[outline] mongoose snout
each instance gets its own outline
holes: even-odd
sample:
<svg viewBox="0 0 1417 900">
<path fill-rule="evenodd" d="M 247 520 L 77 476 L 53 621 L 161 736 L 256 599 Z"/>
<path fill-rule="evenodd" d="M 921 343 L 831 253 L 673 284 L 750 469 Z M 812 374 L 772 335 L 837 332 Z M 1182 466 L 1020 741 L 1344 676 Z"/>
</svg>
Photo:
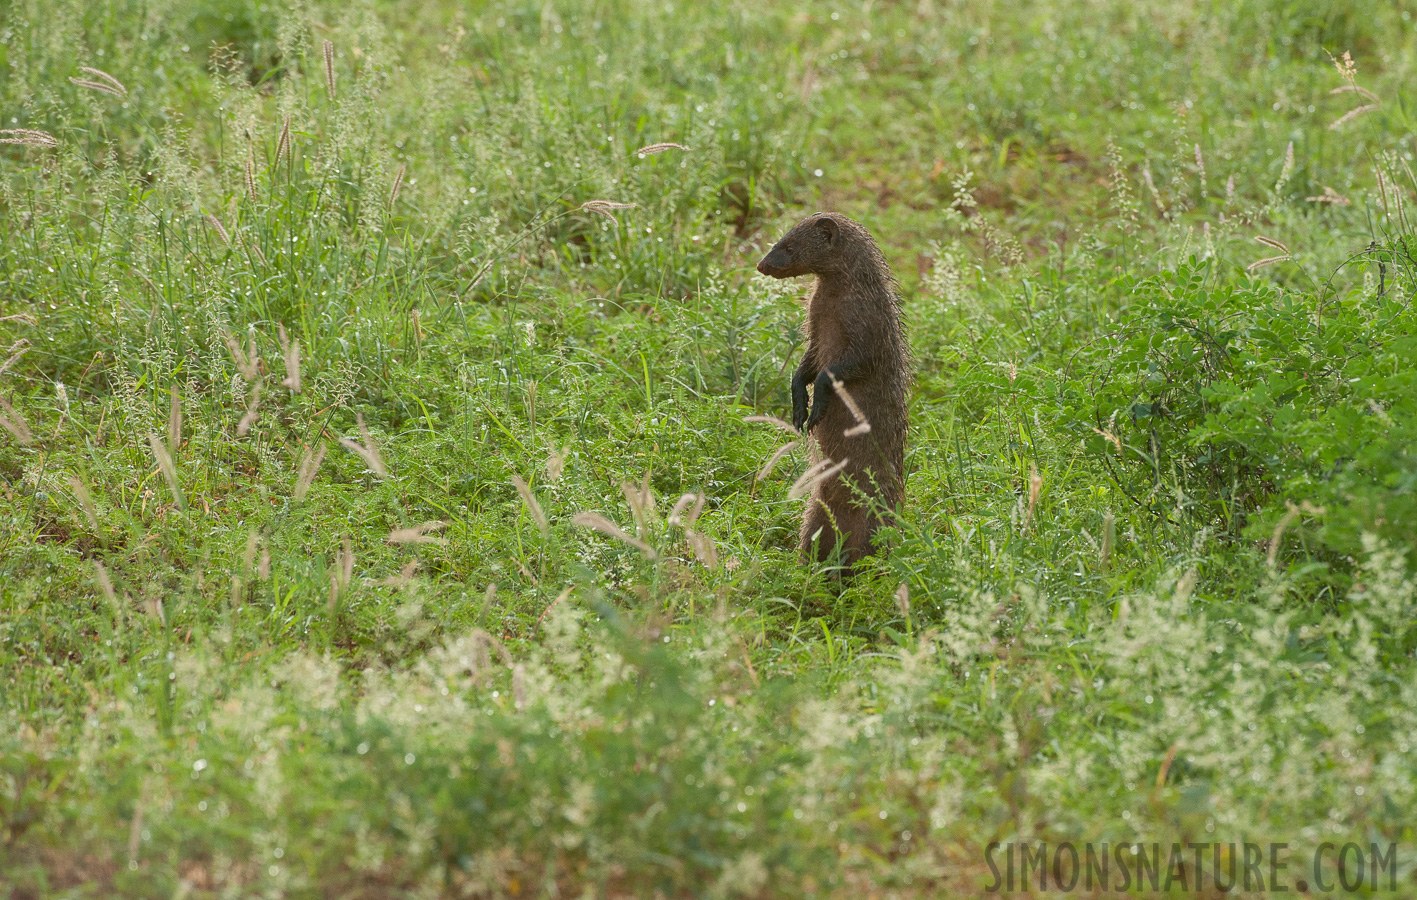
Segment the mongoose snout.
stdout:
<svg viewBox="0 0 1417 900">
<path fill-rule="evenodd" d="M 757 265 L 757 270 L 762 274 L 777 278 L 793 277 L 797 275 L 806 274 L 805 270 L 799 271 L 793 266 L 796 248 L 792 246 L 784 246 L 785 241 L 779 241 Z"/>
<path fill-rule="evenodd" d="M 840 214 L 818 213 L 802 221 L 773 246 L 756 267 L 760 273 L 777 278 L 814 274 L 817 284 L 807 303 L 806 350 L 791 382 L 794 426 L 815 438 L 824 458 L 841 465 L 839 473 L 818 483 L 806 510 L 801 535 L 801 550 L 824 561 L 840 542 L 848 565 L 874 551 L 873 536 L 887 514 L 903 502 L 905 440 L 907 429 L 906 394 L 909 388 L 911 360 L 902 325 L 897 285 L 877 244 L 862 225 Z"/>
</svg>

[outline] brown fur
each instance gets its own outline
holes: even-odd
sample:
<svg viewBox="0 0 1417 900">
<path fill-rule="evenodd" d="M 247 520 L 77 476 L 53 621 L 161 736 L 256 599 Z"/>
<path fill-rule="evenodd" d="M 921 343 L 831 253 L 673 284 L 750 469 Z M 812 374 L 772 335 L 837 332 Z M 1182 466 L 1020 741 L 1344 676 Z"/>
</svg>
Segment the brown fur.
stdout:
<svg viewBox="0 0 1417 900">
<path fill-rule="evenodd" d="M 780 240 L 757 266 L 761 273 L 780 278 L 814 274 L 818 281 L 807 304 L 806 351 L 793 380 L 794 424 L 815 438 L 823 456 L 837 462 L 848 460 L 840 475 L 818 483 L 808 504 L 801 531 L 801 550 L 810 555 L 815 539 L 817 560 L 825 560 L 840 542 L 848 565 L 874 551 L 873 535 L 882 522 L 882 513 L 899 508 L 904 498 L 904 450 L 908 424 L 906 398 L 910 382 L 911 360 L 902 325 L 898 287 L 880 250 L 866 229 L 846 216 L 824 212 L 805 219 Z M 835 374 L 870 424 L 869 433 L 846 436 L 858 422 L 830 383 Z M 809 418 L 806 386 L 813 386 Z"/>
</svg>

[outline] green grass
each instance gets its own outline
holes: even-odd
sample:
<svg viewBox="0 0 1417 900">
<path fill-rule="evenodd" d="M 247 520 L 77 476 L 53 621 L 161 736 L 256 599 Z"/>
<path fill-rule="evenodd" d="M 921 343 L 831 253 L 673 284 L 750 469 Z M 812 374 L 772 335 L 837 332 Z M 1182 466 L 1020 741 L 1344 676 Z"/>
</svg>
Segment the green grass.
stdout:
<svg viewBox="0 0 1417 900">
<path fill-rule="evenodd" d="M 985 894 L 989 842 L 1288 842 L 1295 871 L 1324 843 L 1399 844 L 1396 896 L 1415 896 L 1417 496 L 1412 135 L 1403 89 L 1417 73 L 1417 51 L 1406 3 L 1053 0 L 853 4 L 519 3 L 7 2 L 0 6 L 2 127 L 44 130 L 58 146 L 0 145 L 0 152 L 0 798 L 0 896 L 934 897 Z M 917 365 L 905 505 L 881 555 L 848 580 L 797 559 L 799 449 L 757 478 L 788 434 L 746 416 L 787 414 L 806 284 L 768 281 L 751 266 L 791 222 L 824 207 L 857 217 L 878 237 L 900 280 Z M 72 83 L 84 65 L 119 79 L 119 95 Z M 587 512 L 612 520 L 632 543 L 573 522 Z M 1330 60 L 1347 50 L 1359 67 L 1348 83 Z M 587 200 L 634 204 L 598 216 Z M 665 140 L 690 149 L 635 153 Z"/>
</svg>

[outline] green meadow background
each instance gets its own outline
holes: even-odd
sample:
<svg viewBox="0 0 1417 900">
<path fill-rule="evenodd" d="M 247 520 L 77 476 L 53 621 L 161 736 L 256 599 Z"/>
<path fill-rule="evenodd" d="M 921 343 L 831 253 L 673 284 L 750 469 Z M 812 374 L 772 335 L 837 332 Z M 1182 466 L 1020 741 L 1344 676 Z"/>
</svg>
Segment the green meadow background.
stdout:
<svg viewBox="0 0 1417 900">
<path fill-rule="evenodd" d="M 1171 843 L 1287 842 L 1301 861 L 1323 844 L 1398 845 L 1396 862 L 1359 873 L 1378 896 L 1417 896 L 1417 456 L 1413 4 L 1405 0 L 926 0 L 894 2 L 9 0 L 0 1 L 0 770 L 0 897 L 955 897 L 985 894 L 989 842 L 1161 843 L 1165 870 L 1129 895 L 1220 895 L 1212 874 L 1164 858 Z M 879 555 L 846 580 L 796 554 L 808 449 L 763 416 L 787 417 L 808 281 L 771 282 L 752 265 L 790 224 L 821 208 L 856 217 L 878 237 L 898 278 L 916 362 L 904 505 Z"/>
</svg>

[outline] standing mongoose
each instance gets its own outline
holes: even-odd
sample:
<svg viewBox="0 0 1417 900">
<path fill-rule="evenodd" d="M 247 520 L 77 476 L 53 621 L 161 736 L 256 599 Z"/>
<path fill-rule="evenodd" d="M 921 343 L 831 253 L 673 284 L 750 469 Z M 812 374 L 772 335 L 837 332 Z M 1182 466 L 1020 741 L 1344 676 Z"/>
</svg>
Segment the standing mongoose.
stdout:
<svg viewBox="0 0 1417 900">
<path fill-rule="evenodd" d="M 872 540 L 883 514 L 900 507 L 904 493 L 904 451 L 907 429 L 906 395 L 910 382 L 911 357 L 903 330 L 897 283 L 875 241 L 862 225 L 837 213 L 818 213 L 799 223 L 774 245 L 756 269 L 776 279 L 815 274 L 816 286 L 807 303 L 806 350 L 791 382 L 794 427 L 815 437 L 823 457 L 843 466 L 838 475 L 819 481 L 807 506 L 801 532 L 801 548 L 810 558 L 814 541 L 817 560 L 825 560 L 840 541 L 848 566 L 874 550 Z M 812 385 L 810 415 L 807 385 Z"/>
</svg>

